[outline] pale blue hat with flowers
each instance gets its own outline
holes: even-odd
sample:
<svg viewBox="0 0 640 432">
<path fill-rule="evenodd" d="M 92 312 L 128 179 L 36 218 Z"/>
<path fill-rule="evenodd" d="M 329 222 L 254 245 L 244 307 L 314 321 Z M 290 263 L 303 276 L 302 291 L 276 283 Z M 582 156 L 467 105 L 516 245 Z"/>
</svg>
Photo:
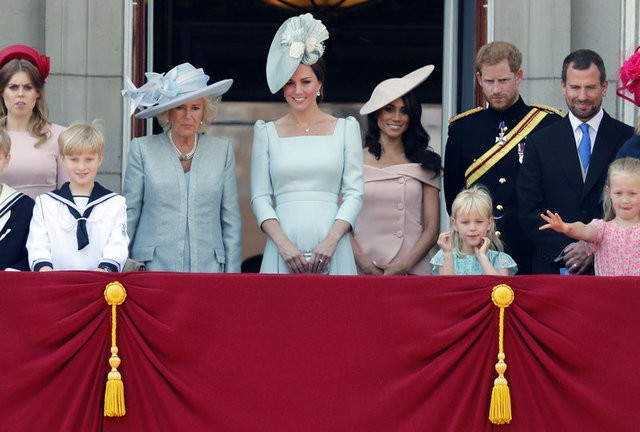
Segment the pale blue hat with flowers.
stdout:
<svg viewBox="0 0 640 432">
<path fill-rule="evenodd" d="M 144 73 L 148 82 L 137 89 L 128 77 L 126 78 L 125 87 L 122 91 L 122 95 L 130 100 L 130 114 L 140 107 L 140 111 L 134 117 L 141 119 L 150 118 L 160 113 L 205 96 L 218 97 L 227 92 L 233 83 L 233 79 L 226 79 L 207 86 L 209 76 L 205 74 L 202 68 L 196 68 L 189 63 L 183 63 L 162 74 L 151 72 Z"/>
<path fill-rule="evenodd" d="M 274 94 L 284 87 L 287 82 L 293 75 L 299 64 L 313 65 L 320 59 L 324 52 L 324 41 L 329 38 L 329 34 L 323 23 L 309 13 L 290 18 L 283 23 L 276 33 L 270 47 L 267 60 L 266 70 L 267 80 L 270 91 Z"/>
</svg>

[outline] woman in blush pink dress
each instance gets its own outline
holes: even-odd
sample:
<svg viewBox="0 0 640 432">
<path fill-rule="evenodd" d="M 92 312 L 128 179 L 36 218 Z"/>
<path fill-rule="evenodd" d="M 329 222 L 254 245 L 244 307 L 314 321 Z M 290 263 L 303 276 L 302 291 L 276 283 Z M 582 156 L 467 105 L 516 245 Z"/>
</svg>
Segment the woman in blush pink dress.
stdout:
<svg viewBox="0 0 640 432">
<path fill-rule="evenodd" d="M 49 73 L 50 59 L 33 48 L 23 45 L 13 45 L 0 50 L 0 126 L 6 129 L 11 139 L 11 163 L 4 172 L 4 180 L 9 186 L 34 198 L 38 195 L 60 188 L 69 178 L 59 156 L 58 137 L 65 127 L 49 122 L 47 105 L 44 93 L 45 81 Z"/>
<path fill-rule="evenodd" d="M 368 115 L 368 131 L 365 138 L 364 165 L 365 190 L 363 204 L 351 238 L 359 273 L 377 275 L 432 274 L 427 254 L 436 243 L 439 227 L 439 200 L 441 157 L 428 147 L 429 136 L 421 123 L 422 108 L 413 90 L 430 75 L 434 67 L 429 64 L 401 78 L 393 78 L 382 82 L 374 90 L 369 101 L 361 108 L 360 113 Z"/>
</svg>

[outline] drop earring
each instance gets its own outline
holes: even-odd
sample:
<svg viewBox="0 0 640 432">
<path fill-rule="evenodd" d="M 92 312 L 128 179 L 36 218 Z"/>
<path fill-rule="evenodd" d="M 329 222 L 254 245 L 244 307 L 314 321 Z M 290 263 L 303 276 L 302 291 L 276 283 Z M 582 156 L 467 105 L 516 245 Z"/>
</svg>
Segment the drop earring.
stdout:
<svg viewBox="0 0 640 432">
<path fill-rule="evenodd" d="M 318 97 L 320 97 L 321 96 L 320 89 L 318 89 L 316 95 Z"/>
</svg>

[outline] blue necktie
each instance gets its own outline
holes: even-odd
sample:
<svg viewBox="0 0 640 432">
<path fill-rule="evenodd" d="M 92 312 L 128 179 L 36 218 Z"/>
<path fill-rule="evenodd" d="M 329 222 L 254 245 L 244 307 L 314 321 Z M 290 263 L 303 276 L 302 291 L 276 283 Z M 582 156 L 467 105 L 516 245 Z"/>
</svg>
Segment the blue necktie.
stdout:
<svg viewBox="0 0 640 432">
<path fill-rule="evenodd" d="M 582 136 L 578 148 L 578 150 L 584 171 L 586 172 L 590 161 L 591 151 L 591 144 L 589 132 L 589 126 L 587 123 L 583 123 L 579 126 L 582 131 Z"/>
</svg>

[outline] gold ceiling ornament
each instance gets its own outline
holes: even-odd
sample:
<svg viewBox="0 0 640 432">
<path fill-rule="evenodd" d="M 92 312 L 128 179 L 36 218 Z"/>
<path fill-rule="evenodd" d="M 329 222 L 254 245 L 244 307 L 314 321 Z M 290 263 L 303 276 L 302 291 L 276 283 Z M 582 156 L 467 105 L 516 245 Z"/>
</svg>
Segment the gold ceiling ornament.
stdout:
<svg viewBox="0 0 640 432">
<path fill-rule="evenodd" d="M 301 11 L 318 10 L 331 9 L 346 8 L 364 4 L 371 0 L 261 0 L 265 3 L 277 7 L 288 9 Z"/>
</svg>

